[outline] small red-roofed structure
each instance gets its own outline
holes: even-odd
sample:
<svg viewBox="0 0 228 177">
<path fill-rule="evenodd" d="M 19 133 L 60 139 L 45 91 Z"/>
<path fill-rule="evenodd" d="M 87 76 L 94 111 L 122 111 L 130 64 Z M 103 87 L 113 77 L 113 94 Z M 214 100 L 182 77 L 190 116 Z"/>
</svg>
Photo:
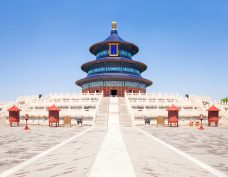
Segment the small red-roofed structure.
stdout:
<svg viewBox="0 0 228 177">
<path fill-rule="evenodd" d="M 178 118 L 179 108 L 174 105 L 173 105 L 167 109 L 168 113 L 168 126 L 170 126 L 171 128 L 173 122 L 174 124 L 174 125 L 178 127 Z"/>
<path fill-rule="evenodd" d="M 219 109 L 213 105 L 214 106 L 212 106 L 207 110 L 208 112 L 208 126 L 211 126 L 211 123 L 214 122 L 216 127 L 217 125 L 218 127 L 219 117 L 219 113 L 220 109 Z"/>
<path fill-rule="evenodd" d="M 19 127 L 20 119 L 20 112 L 21 110 L 19 108 L 14 105 L 15 106 L 13 106 L 7 110 L 9 113 L 9 119 L 10 127 L 12 127 L 12 123 L 15 122 L 16 122 L 18 127 Z"/>
<path fill-rule="evenodd" d="M 58 108 L 58 107 L 54 105 L 48 108 L 49 114 L 49 127 L 52 126 L 53 123 L 55 123 L 57 128 L 58 125 L 59 127 L 59 114 L 60 108 Z"/>
</svg>

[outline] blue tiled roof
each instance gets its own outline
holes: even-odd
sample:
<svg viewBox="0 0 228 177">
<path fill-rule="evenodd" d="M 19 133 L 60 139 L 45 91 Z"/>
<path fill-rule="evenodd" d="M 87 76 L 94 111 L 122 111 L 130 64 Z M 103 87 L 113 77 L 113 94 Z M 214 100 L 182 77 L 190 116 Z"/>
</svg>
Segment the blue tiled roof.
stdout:
<svg viewBox="0 0 228 177">
<path fill-rule="evenodd" d="M 117 30 L 111 30 L 111 33 L 109 37 L 103 41 L 101 42 L 96 43 L 91 46 L 89 50 L 90 50 L 91 53 L 95 55 L 99 52 L 105 50 L 107 50 L 107 44 L 110 42 L 117 42 L 124 46 L 127 49 L 125 50 L 131 53 L 131 55 L 136 55 L 134 54 L 138 53 L 139 49 L 135 44 L 128 42 L 124 40 L 120 37 L 119 36 Z"/>
<path fill-rule="evenodd" d="M 102 42 L 127 42 L 125 41 L 120 37 L 119 36 L 117 30 L 112 30 L 110 36 Z"/>
<path fill-rule="evenodd" d="M 119 80 L 123 80 L 128 81 L 126 80 L 131 80 L 143 83 L 147 85 L 148 86 L 152 85 L 152 82 L 151 81 L 146 79 L 142 77 L 131 75 L 123 75 L 125 74 L 119 75 L 121 74 L 117 75 L 106 75 L 103 74 L 99 75 L 88 76 L 82 79 L 77 81 L 76 84 L 80 86 L 84 83 L 91 82 L 93 81 L 91 80 L 110 80 L 114 79 Z"/>
</svg>

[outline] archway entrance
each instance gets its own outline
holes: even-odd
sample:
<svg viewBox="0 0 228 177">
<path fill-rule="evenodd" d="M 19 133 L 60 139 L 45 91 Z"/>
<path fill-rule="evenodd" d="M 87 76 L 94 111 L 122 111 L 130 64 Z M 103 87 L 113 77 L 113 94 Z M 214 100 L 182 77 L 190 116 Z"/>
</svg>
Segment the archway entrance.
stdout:
<svg viewBox="0 0 228 177">
<path fill-rule="evenodd" d="M 111 96 L 117 96 L 117 90 L 111 90 Z"/>
</svg>

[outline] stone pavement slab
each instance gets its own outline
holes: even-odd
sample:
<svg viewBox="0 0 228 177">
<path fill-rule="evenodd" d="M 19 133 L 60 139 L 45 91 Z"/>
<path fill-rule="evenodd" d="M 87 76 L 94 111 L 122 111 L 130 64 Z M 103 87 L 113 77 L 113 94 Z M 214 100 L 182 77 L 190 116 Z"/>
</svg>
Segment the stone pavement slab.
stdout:
<svg viewBox="0 0 228 177">
<path fill-rule="evenodd" d="M 150 177 L 154 176 L 161 177 L 192 177 L 212 177 L 213 175 L 186 159 L 164 146 L 153 140 L 149 137 L 140 132 L 134 128 L 121 128 L 121 132 L 131 159 L 137 176 L 140 177 Z"/>
<path fill-rule="evenodd" d="M 94 129 L 87 132 L 80 137 L 68 143 L 62 147 L 52 152 L 46 156 L 38 160 L 27 167 L 23 169 L 10 176 L 23 177 L 43 176 L 52 177 L 57 176 L 76 177 L 74 176 L 80 177 L 84 177 L 88 176 L 97 154 L 97 153 L 106 133 L 106 129 Z"/>
<path fill-rule="evenodd" d="M 190 128 L 191 127 L 177 127 L 179 128 L 171 127 L 172 128 L 164 127 L 141 127 L 141 129 L 160 139 L 190 155 L 199 160 L 219 170 L 228 175 L 228 129 L 219 127 L 205 127 L 205 130 L 201 131 L 194 127 Z"/>
<path fill-rule="evenodd" d="M 21 169 L 20 169 L 10 176 L 24 177 L 41 176 L 55 176 L 100 177 L 145 177 L 156 176 L 160 177 L 165 176 L 174 177 L 210 177 L 214 175 L 190 161 L 179 154 L 173 151 L 149 136 L 152 135 L 197 159 L 227 174 L 228 162 L 228 144 L 227 129 L 217 128 L 208 128 L 204 131 L 186 127 L 171 128 L 165 127 L 140 127 L 140 130 L 146 131 L 148 135 L 141 132 L 134 127 L 120 127 L 114 123 L 108 129 L 100 128 L 93 128 L 78 137 L 47 154 L 36 161 Z M 43 152 L 59 143 L 63 142 L 67 139 L 70 139 L 86 129 L 87 128 L 64 128 L 34 127 L 30 132 L 22 131 L 22 127 L 15 128 L 0 130 L 0 156 L 0 171 L 12 167 L 34 156 Z"/>
<path fill-rule="evenodd" d="M 106 136 L 103 142 L 94 165 L 91 172 L 90 177 L 135 177 L 135 173 L 130 159 L 126 148 L 119 130 L 119 126 L 111 126 L 113 127 L 109 128 Z"/>
<path fill-rule="evenodd" d="M 74 127 L 70 128 L 58 127 L 52 127 L 52 128 L 44 126 L 31 126 L 31 130 L 27 131 L 23 130 L 23 127 L 15 127 L 11 128 L 7 127 L 3 128 L 0 128 L 0 173 L 16 165 L 21 163 L 30 158 L 49 148 L 78 133 L 86 129 L 88 127 Z"/>
</svg>

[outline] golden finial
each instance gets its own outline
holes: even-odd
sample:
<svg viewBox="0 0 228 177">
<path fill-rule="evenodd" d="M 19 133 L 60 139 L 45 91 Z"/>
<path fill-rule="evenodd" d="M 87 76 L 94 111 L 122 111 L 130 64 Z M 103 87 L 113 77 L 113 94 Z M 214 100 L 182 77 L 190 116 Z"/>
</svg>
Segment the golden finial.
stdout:
<svg viewBox="0 0 228 177">
<path fill-rule="evenodd" d="M 112 30 L 116 30 L 116 26 L 117 24 L 114 20 L 112 23 Z"/>
</svg>

